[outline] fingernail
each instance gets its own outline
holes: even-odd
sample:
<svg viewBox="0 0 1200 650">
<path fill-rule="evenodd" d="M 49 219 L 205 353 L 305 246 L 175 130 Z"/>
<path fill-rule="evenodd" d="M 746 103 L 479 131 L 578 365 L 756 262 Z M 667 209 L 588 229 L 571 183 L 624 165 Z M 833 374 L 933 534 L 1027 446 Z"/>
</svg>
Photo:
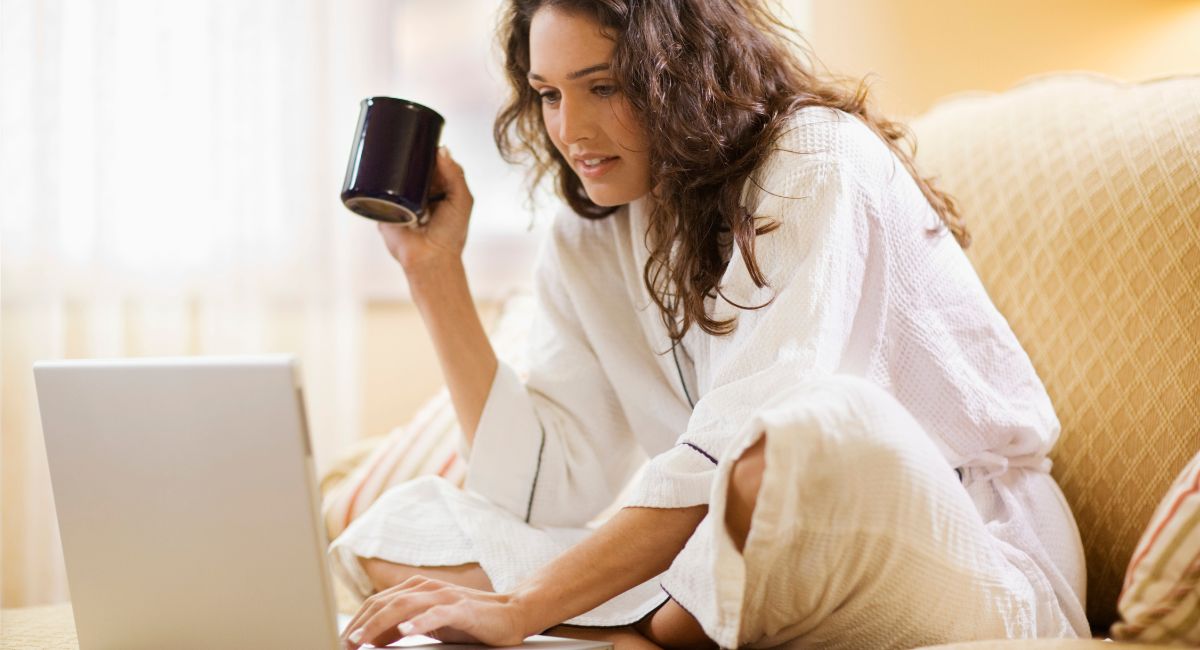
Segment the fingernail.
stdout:
<svg viewBox="0 0 1200 650">
<path fill-rule="evenodd" d="M 400 632 L 406 636 L 412 633 L 414 626 L 409 622 L 402 622 L 398 627 Z"/>
<path fill-rule="evenodd" d="M 356 630 L 348 637 L 350 642 L 357 644 L 361 642 L 363 636 L 363 632 L 361 628 Z"/>
<path fill-rule="evenodd" d="M 439 151 L 443 156 L 450 157 L 451 153 L 448 147 L 444 145 L 439 148 Z"/>
</svg>

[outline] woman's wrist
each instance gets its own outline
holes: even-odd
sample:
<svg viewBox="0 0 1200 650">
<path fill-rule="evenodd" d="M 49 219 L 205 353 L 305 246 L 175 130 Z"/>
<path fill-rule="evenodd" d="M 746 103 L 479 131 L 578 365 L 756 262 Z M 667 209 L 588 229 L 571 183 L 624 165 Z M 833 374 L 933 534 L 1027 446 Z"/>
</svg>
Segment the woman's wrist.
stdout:
<svg viewBox="0 0 1200 650">
<path fill-rule="evenodd" d="M 543 597 L 536 585 L 527 581 L 508 593 L 509 602 L 516 613 L 517 624 L 522 633 L 526 638 L 532 635 L 540 634 L 564 621 L 556 617 L 553 611 L 553 604 Z"/>
<path fill-rule="evenodd" d="M 442 258 L 432 258 L 421 263 L 403 267 L 414 301 L 419 302 L 424 298 L 444 293 L 446 288 L 466 280 L 465 268 L 460 257 L 446 257 Z"/>
</svg>

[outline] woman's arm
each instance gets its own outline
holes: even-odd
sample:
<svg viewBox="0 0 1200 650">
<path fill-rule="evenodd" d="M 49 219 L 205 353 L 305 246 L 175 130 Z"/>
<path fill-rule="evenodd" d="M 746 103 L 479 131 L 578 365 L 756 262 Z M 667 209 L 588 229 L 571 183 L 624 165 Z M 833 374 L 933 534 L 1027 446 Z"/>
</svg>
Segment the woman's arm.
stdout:
<svg viewBox="0 0 1200 650">
<path fill-rule="evenodd" d="M 589 610 L 666 570 L 707 513 L 707 505 L 678 509 L 624 508 L 591 536 L 548 564 L 510 593 L 494 594 L 418 577 L 371 597 L 343 632 L 348 649 L 369 642 L 384 646 L 404 635 L 432 633 L 445 642 L 480 642 L 492 645 L 511 645 Z"/>
<path fill-rule="evenodd" d="M 526 615 L 524 632 L 534 634 L 595 608 L 610 599 L 664 572 L 682 549 L 708 511 L 707 504 L 679 509 L 623 508 L 593 535 L 570 549 L 537 572 L 513 591 L 512 599 Z"/>
<path fill-rule="evenodd" d="M 473 202 L 462 168 L 451 157 L 445 148 L 440 148 L 430 194 L 445 193 L 445 198 L 431 206 L 432 213 L 425 227 L 416 228 L 380 222 L 379 229 L 391 254 L 404 269 L 413 299 L 431 336 L 461 429 L 470 445 L 496 372 L 498 362 L 482 326 L 470 292 L 461 258 Z"/>
<path fill-rule="evenodd" d="M 499 507 L 537 526 L 581 527 L 612 502 L 617 492 L 645 460 L 609 379 L 592 348 L 575 305 L 579 291 L 568 289 L 559 248 L 576 244 L 579 216 L 558 219 L 539 260 L 534 283 L 538 313 L 531 325 L 527 375 L 523 378 L 511 367 L 497 360 L 475 309 L 461 261 L 473 202 L 461 168 L 443 151 L 439 153 L 432 192 L 445 192 L 446 198 L 433 206 L 428 224 L 418 229 L 380 223 L 379 229 L 392 256 L 401 264 L 435 349 L 467 448 L 467 486 Z M 579 264 L 575 251 L 569 250 L 562 256 Z"/>
<path fill-rule="evenodd" d="M 471 445 L 498 366 L 497 358 L 485 333 L 471 295 L 461 258 L 453 258 L 407 272 L 411 293 L 433 342 L 457 418 L 468 445 Z"/>
</svg>

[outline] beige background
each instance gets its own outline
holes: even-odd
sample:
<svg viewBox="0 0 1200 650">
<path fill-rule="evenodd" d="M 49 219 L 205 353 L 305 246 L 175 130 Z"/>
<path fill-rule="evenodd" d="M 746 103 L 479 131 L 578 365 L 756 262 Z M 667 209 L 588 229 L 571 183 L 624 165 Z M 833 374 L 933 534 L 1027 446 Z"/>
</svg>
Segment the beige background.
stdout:
<svg viewBox="0 0 1200 650">
<path fill-rule="evenodd" d="M 1200 1 L 1164 0 L 813 0 L 809 8 L 810 39 L 817 53 L 833 71 L 851 75 L 876 74 L 875 92 L 882 109 L 896 117 L 916 115 L 944 94 L 970 89 L 1003 90 L 1028 75 L 1066 69 L 1091 70 L 1131 80 L 1200 69 Z M 367 306 L 361 334 L 362 435 L 378 435 L 403 421 L 442 384 L 440 372 L 414 306 L 400 301 L 378 301 Z M 25 316 L 19 304 L 7 306 L 3 314 L 3 376 L 27 372 L 32 361 L 18 346 L 23 331 L 44 326 Z M 45 468 L 29 461 L 30 453 L 18 438 L 0 438 L 0 486 L 21 485 L 25 474 Z M 3 408 L 0 429 L 17 428 L 37 415 L 17 406 L 31 403 L 14 381 L 0 386 Z M 275 311 L 272 352 L 292 349 L 296 326 L 285 307 Z M 13 554 L 20 531 L 5 528 L 1 540 L 3 574 L 20 571 L 21 557 Z M 24 504 L 18 491 L 0 488 L 0 506 L 18 521 Z M 136 305 L 130 305 L 126 335 L 135 351 L 140 334 Z M 35 604 L 3 589 L 0 599 L 6 606 Z M 496 315 L 496 303 L 482 305 L 486 322 Z M 83 332 L 86 325 L 77 321 L 72 329 Z"/>
<path fill-rule="evenodd" d="M 812 29 L 809 39 L 820 58 L 836 72 L 858 75 L 876 73 L 875 87 L 882 107 L 896 117 L 920 114 L 939 96 L 967 89 L 1002 90 L 1031 74 L 1068 69 L 1097 71 L 1128 80 L 1200 70 L 1200 1 L 1186 0 L 812 0 L 810 11 Z"/>
</svg>

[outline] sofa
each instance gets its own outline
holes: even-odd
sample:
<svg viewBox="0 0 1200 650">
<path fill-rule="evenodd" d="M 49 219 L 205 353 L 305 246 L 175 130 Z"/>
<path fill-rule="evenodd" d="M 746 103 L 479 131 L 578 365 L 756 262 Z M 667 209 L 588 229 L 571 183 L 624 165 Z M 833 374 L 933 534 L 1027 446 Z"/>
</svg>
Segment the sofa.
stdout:
<svg viewBox="0 0 1200 650">
<path fill-rule="evenodd" d="M 1088 573 L 1087 614 L 1094 633 L 1105 636 L 1117 617 L 1116 604 L 1131 556 L 1157 504 L 1182 467 L 1200 448 L 1200 77 L 1174 77 L 1130 85 L 1089 73 L 1034 77 L 1002 94 L 964 94 L 944 100 L 911 124 L 918 143 L 917 164 L 956 199 L 975 239 L 967 252 L 999 310 L 1006 316 L 1045 384 L 1063 425 L 1051 468 L 1076 516 L 1085 549 Z"/>
</svg>

